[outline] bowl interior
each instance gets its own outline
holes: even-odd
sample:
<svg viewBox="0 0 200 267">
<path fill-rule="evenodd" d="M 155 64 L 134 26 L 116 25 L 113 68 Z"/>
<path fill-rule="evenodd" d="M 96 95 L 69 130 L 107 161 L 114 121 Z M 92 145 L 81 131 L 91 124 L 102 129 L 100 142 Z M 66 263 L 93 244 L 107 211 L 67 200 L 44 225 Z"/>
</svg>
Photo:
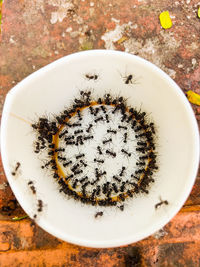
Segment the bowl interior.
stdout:
<svg viewBox="0 0 200 267">
<path fill-rule="evenodd" d="M 33 217 L 37 208 L 37 200 L 42 199 L 44 203 L 44 211 L 37 217 L 36 221 L 39 225 L 50 233 L 66 241 L 82 245 L 94 247 L 106 247 L 122 245 L 137 241 L 153 233 L 169 221 L 182 206 L 188 195 L 194 182 L 198 165 L 199 151 L 199 141 L 197 125 L 191 108 L 185 97 L 179 88 L 166 74 L 150 63 L 140 58 L 125 53 L 106 51 L 90 51 L 71 55 L 57 61 L 34 73 L 17 85 L 8 93 L 4 107 L 1 128 L 1 150 L 4 168 L 11 187 L 20 203 L 29 216 Z M 58 114 L 65 107 L 71 104 L 72 100 L 82 90 L 92 90 L 94 96 L 102 96 L 106 91 L 114 95 L 123 95 L 131 106 L 139 108 L 147 112 L 156 125 L 157 137 L 156 143 L 157 147 L 159 168 L 155 175 L 155 183 L 151 185 L 149 195 L 142 194 L 125 203 L 125 209 L 122 213 L 117 207 L 104 208 L 91 206 L 82 204 L 69 199 L 59 192 L 57 183 L 53 180 L 50 174 L 41 168 L 41 160 L 33 151 L 33 143 L 35 139 L 35 134 L 32 130 L 30 124 L 40 116 Z M 37 191 L 37 195 L 31 194 L 27 182 L 30 180 L 34 181 Z M 19 174 L 15 176 L 10 175 L 17 161 L 21 163 Z M 85 79 L 85 73 L 99 74 L 98 81 Z M 160 201 L 160 197 L 168 201 L 169 205 L 164 205 L 157 210 L 154 205 Z M 124 77 L 133 73 L 135 82 L 131 84 L 125 84 Z M 97 220 L 93 216 L 98 211 L 104 211 L 104 216 Z"/>
</svg>

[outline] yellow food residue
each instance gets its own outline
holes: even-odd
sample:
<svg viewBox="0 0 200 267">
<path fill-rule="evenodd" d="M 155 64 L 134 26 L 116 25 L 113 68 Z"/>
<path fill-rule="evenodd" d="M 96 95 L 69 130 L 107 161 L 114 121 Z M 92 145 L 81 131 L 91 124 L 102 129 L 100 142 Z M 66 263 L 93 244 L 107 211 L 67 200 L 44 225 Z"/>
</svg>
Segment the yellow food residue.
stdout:
<svg viewBox="0 0 200 267">
<path fill-rule="evenodd" d="M 197 12 L 199 19 L 200 17 L 200 6 L 198 9 L 198 14 Z"/>
<path fill-rule="evenodd" d="M 172 22 L 168 11 L 164 11 L 160 14 L 159 19 L 160 17 L 160 22 L 161 26 L 165 29 L 168 29 L 172 27 Z"/>
<path fill-rule="evenodd" d="M 190 90 L 187 92 L 187 97 L 189 101 L 193 104 L 200 105 L 200 95 Z"/>
<path fill-rule="evenodd" d="M 127 36 L 123 36 L 116 42 L 119 44 L 123 43 L 124 41 L 128 40 L 128 37 Z"/>
</svg>

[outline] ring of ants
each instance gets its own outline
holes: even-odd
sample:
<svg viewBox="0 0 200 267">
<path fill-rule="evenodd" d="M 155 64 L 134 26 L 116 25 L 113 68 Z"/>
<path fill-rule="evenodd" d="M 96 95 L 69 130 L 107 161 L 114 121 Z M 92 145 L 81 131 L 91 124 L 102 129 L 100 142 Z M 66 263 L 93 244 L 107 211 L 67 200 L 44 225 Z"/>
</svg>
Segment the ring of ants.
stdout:
<svg viewBox="0 0 200 267">
<path fill-rule="evenodd" d="M 136 194 L 143 192 L 148 194 L 148 190 L 146 189 L 151 182 L 155 182 L 151 176 L 153 175 L 153 171 L 157 170 L 155 148 L 153 135 L 155 134 L 153 123 L 148 124 L 145 120 L 146 112 L 139 112 L 132 108 L 128 108 L 125 104 L 123 97 L 120 97 L 116 99 L 111 98 L 110 94 L 106 94 L 104 98 L 100 98 L 96 101 L 90 99 L 91 92 L 85 92 L 81 91 L 81 99 L 75 99 L 74 104 L 72 109 L 64 111 L 61 116 L 56 117 L 57 120 L 56 129 L 49 139 L 47 136 L 46 140 L 50 143 L 49 147 L 52 150 L 47 154 L 51 156 L 51 160 L 45 165 L 51 165 L 54 172 L 54 178 L 57 180 L 61 187 L 60 192 L 63 192 L 77 200 L 79 200 L 83 203 L 102 206 L 113 206 L 117 205 L 117 202 L 122 202 Z M 85 188 L 88 183 L 82 186 L 82 191 L 77 191 L 73 189 L 77 187 L 70 184 L 70 177 L 67 178 L 59 162 L 58 154 L 59 150 L 59 141 L 63 128 L 67 125 L 69 125 L 70 119 L 77 115 L 80 116 L 80 112 L 86 109 L 90 109 L 100 105 L 103 107 L 110 106 L 114 109 L 113 113 L 116 111 L 120 111 L 122 115 L 126 117 L 126 122 L 132 122 L 132 129 L 136 132 L 136 128 L 144 131 L 137 137 L 141 136 L 143 141 L 145 137 L 147 142 L 140 142 L 136 143 L 139 145 L 136 149 L 136 152 L 144 154 L 139 158 L 142 163 L 137 164 L 144 169 L 138 169 L 135 173 L 139 174 L 139 177 L 133 176 L 137 181 L 136 183 L 129 183 L 133 187 L 124 192 L 124 190 L 119 190 L 117 195 L 111 196 L 111 192 L 109 193 L 108 187 L 104 198 L 98 196 L 96 188 L 90 195 L 87 195 Z M 32 125 L 33 128 L 40 131 L 41 126 L 41 122 Z M 43 143 L 43 148 L 45 147 L 44 136 L 40 139 Z M 44 122 L 46 119 L 40 118 L 39 120 Z M 128 154 L 123 148 L 121 151 Z M 124 181 L 121 186 L 126 186 Z"/>
</svg>

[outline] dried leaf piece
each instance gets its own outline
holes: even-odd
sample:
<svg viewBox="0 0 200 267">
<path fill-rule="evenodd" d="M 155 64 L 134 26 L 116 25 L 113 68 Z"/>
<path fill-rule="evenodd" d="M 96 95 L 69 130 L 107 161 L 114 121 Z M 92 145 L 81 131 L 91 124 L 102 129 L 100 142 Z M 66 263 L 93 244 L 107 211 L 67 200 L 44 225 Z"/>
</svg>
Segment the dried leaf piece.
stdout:
<svg viewBox="0 0 200 267">
<path fill-rule="evenodd" d="M 168 29 L 172 27 L 172 22 L 168 11 L 164 11 L 160 14 L 159 19 L 160 17 L 160 22 L 161 26 L 165 29 Z"/>
<path fill-rule="evenodd" d="M 193 104 L 199 105 L 200 107 L 200 95 L 190 90 L 187 92 L 187 97 L 189 101 Z"/>
</svg>

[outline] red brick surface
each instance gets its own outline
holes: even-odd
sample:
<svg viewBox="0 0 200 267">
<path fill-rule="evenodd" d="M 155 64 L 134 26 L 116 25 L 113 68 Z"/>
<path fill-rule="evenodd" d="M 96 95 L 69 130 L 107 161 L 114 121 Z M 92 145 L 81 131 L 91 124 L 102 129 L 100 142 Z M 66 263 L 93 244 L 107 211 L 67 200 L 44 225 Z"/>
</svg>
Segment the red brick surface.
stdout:
<svg viewBox="0 0 200 267">
<path fill-rule="evenodd" d="M 113 1 L 109 0 L 90 1 L 76 0 L 72 1 L 56 0 L 5 0 L 3 6 L 2 30 L 0 52 L 0 115 L 6 93 L 17 83 L 31 73 L 58 58 L 80 50 L 101 48 L 122 50 L 141 56 L 154 63 L 170 75 L 184 91 L 192 90 L 200 94 L 200 20 L 197 16 L 197 11 L 199 4 L 198 0 L 175 1 L 165 0 L 132 0 L 128 1 L 120 0 Z M 54 238 L 42 230 L 28 219 L 17 222 L 10 221 L 12 217 L 24 214 L 11 191 L 0 163 L 0 266 L 152 266 L 200 266 L 200 177 L 199 174 L 191 194 L 182 210 L 159 232 L 155 235 L 137 243 L 124 247 L 108 249 L 91 249 L 72 245 Z M 167 9 L 172 17 L 173 27 L 167 30 L 162 29 L 159 23 L 159 13 Z M 200 107 L 193 106 L 198 122 L 200 122 Z M 126 37 L 122 42 L 120 37 Z"/>
</svg>

